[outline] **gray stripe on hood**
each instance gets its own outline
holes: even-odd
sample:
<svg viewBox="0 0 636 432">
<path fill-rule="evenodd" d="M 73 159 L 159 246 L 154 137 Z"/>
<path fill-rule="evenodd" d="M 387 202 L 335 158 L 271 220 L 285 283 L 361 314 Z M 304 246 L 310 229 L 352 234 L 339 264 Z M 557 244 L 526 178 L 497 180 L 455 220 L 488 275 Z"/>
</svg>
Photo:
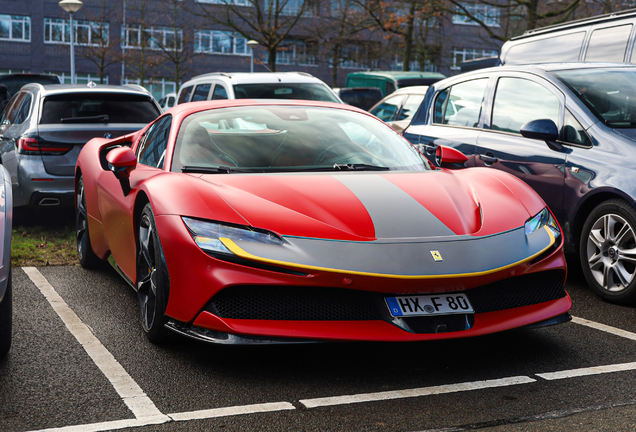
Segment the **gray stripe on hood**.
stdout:
<svg viewBox="0 0 636 432">
<path fill-rule="evenodd" d="M 393 183 L 376 174 L 357 175 L 335 175 L 333 176 L 351 190 L 366 208 L 374 224 L 376 238 L 395 238 L 451 236 L 455 234 L 429 211 L 412 197 Z"/>
</svg>

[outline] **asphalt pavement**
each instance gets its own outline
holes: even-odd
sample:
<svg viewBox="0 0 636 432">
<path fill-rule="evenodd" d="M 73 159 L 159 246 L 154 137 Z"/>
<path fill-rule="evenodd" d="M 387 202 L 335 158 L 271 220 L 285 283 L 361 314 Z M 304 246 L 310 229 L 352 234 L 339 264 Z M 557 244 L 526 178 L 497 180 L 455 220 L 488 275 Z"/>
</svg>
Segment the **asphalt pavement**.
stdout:
<svg viewBox="0 0 636 432">
<path fill-rule="evenodd" d="M 574 302 L 572 323 L 545 328 L 518 330 L 477 338 L 421 343 L 336 343 L 242 347 L 209 345 L 177 336 L 161 347 L 148 342 L 139 325 L 136 295 L 111 268 L 89 271 L 77 266 L 61 267 L 14 268 L 14 336 L 11 354 L 0 362 L 0 431 L 30 431 L 52 429 L 63 431 L 133 430 L 138 431 L 190 431 L 207 430 L 240 431 L 448 431 L 473 430 L 504 431 L 631 431 L 636 430 L 636 308 L 607 304 L 591 294 L 578 271 L 571 271 L 566 287 Z"/>
</svg>

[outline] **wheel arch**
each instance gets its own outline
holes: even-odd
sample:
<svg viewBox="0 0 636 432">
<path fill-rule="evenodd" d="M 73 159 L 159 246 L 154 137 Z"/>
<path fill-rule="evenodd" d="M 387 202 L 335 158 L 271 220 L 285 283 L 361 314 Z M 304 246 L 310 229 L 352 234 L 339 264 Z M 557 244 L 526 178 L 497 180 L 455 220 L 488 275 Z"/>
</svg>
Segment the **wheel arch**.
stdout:
<svg viewBox="0 0 636 432">
<path fill-rule="evenodd" d="M 605 190 L 587 196 L 583 202 L 579 206 L 575 215 L 571 229 L 571 237 L 570 242 L 574 249 L 578 251 L 580 244 L 580 238 L 584 224 L 588 216 L 593 210 L 596 207 L 603 202 L 613 199 L 621 199 L 625 201 L 630 205 L 633 205 L 634 201 L 624 194 L 615 190 L 611 191 Z"/>
</svg>

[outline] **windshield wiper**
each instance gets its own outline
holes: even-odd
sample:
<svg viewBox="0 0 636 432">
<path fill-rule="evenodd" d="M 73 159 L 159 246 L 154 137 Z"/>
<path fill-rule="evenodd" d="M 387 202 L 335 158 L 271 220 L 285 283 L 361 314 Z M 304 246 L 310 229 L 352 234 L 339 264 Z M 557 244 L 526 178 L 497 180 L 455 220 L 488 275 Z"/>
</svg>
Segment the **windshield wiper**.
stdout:
<svg viewBox="0 0 636 432">
<path fill-rule="evenodd" d="M 105 114 L 102 115 L 82 117 L 76 117 L 62 118 L 60 121 L 63 123 L 95 123 L 102 122 L 107 123 L 109 120 L 109 116 Z"/>
<path fill-rule="evenodd" d="M 337 164 L 337 163 L 333 165 L 333 169 L 338 170 L 369 170 L 384 171 L 391 169 L 388 167 L 378 166 L 366 164 Z"/>
<path fill-rule="evenodd" d="M 246 173 L 261 172 L 261 170 L 231 168 L 226 166 L 211 167 L 197 166 L 182 166 L 181 171 L 184 173 L 192 173 L 215 174 L 240 173 Z"/>
</svg>

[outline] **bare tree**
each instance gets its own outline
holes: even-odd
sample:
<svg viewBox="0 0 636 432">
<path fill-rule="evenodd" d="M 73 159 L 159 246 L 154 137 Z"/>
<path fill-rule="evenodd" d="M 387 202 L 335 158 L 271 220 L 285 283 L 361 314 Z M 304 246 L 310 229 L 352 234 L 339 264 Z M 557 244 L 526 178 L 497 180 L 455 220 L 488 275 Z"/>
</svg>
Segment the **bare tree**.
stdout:
<svg viewBox="0 0 636 432">
<path fill-rule="evenodd" d="M 164 60 L 159 53 L 160 49 L 157 43 L 158 37 L 157 33 L 161 33 L 161 31 L 154 28 L 153 25 L 157 17 L 156 6 L 157 2 L 152 0 L 127 0 L 127 13 L 130 17 L 132 24 L 127 24 L 123 30 L 124 38 L 123 42 L 126 47 L 124 58 L 127 68 L 131 68 L 140 81 L 140 85 L 144 85 L 151 76 L 151 74 Z"/>
<path fill-rule="evenodd" d="M 85 16 L 91 23 L 88 32 L 85 36 L 78 34 L 81 39 L 86 38 L 86 40 L 78 40 L 78 55 L 91 61 L 97 68 L 100 81 L 103 85 L 106 74 L 105 70 L 111 65 L 121 61 L 119 42 L 119 36 L 112 37 L 109 33 L 109 20 L 114 20 L 118 19 L 118 15 L 109 8 L 109 4 L 106 0 L 102 0 L 99 13 L 95 14 L 85 11 Z"/>
<path fill-rule="evenodd" d="M 217 0 L 212 4 L 199 3 L 199 8 L 195 13 L 212 23 L 232 30 L 249 40 L 255 40 L 268 51 L 268 69 L 276 72 L 276 63 L 277 49 L 282 46 L 292 31 L 303 17 L 312 15 L 316 13 L 316 5 L 309 3 L 313 0 Z"/>
<path fill-rule="evenodd" d="M 180 83 L 186 75 L 192 72 L 192 59 L 201 54 L 193 50 L 194 40 L 194 16 L 188 11 L 184 9 L 182 0 L 165 0 L 166 5 L 164 11 L 161 15 L 162 21 L 168 23 L 171 31 L 167 33 L 167 37 L 161 38 L 155 38 L 155 43 L 159 50 L 159 55 L 164 61 L 172 66 L 172 73 L 176 87 L 176 92 L 178 92 Z"/>
</svg>

